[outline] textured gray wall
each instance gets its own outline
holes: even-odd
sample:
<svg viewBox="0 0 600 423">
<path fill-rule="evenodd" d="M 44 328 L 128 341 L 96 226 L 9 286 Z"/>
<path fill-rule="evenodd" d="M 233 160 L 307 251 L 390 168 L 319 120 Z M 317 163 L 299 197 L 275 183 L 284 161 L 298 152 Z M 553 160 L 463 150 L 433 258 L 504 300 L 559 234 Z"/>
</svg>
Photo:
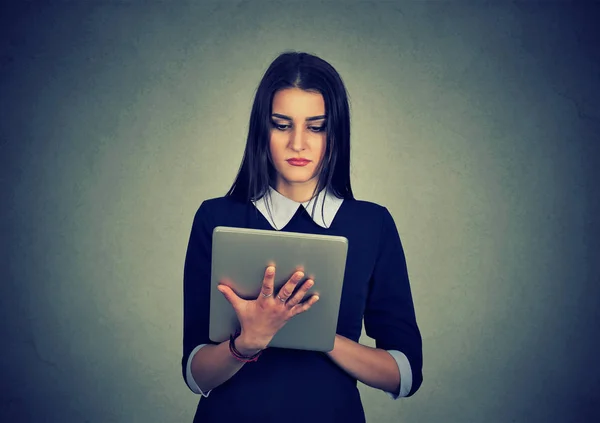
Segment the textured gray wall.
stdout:
<svg viewBox="0 0 600 423">
<path fill-rule="evenodd" d="M 0 258 L 1 422 L 190 422 L 198 398 L 187 390 L 180 375 L 183 259 L 193 215 L 201 200 L 225 194 L 241 161 L 253 91 L 267 65 L 283 49 L 305 50 L 322 56 L 340 70 L 352 99 L 352 176 L 356 197 L 389 206 L 405 244 L 418 318 L 424 339 L 424 385 L 414 398 L 392 402 L 384 393 L 360 386 L 369 422 L 589 422 L 600 419 L 599 322 L 600 253 L 597 184 L 600 179 L 600 57 L 597 4 L 574 8 L 563 3 L 333 2 L 143 2 L 115 1 L 72 1 L 47 7 L 24 2 L 2 5 L 0 76 L 1 252 Z"/>
</svg>

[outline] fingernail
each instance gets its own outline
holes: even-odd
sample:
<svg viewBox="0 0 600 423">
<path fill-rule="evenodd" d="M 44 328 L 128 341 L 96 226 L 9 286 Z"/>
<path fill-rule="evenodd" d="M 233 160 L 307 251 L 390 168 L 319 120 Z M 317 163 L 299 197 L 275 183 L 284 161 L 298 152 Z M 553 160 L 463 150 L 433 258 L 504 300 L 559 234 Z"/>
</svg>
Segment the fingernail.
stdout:
<svg viewBox="0 0 600 423">
<path fill-rule="evenodd" d="M 269 266 L 267 269 L 267 275 L 272 275 L 274 273 L 275 269 L 273 266 Z"/>
</svg>

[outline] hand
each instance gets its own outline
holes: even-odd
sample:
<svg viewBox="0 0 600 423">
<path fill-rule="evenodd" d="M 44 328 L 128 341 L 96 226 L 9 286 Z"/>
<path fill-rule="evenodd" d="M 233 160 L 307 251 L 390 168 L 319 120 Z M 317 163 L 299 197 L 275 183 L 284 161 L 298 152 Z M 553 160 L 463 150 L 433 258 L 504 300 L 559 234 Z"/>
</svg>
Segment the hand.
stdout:
<svg viewBox="0 0 600 423">
<path fill-rule="evenodd" d="M 298 284 L 304 276 L 304 272 L 298 271 L 287 281 L 276 295 L 274 291 L 275 267 L 269 266 L 265 272 L 261 292 L 255 300 L 245 300 L 241 298 L 227 285 L 219 284 L 217 288 L 233 306 L 241 326 L 241 332 L 236 341 L 236 347 L 241 353 L 249 355 L 265 348 L 274 336 L 286 323 L 291 318 L 306 311 L 320 299 L 317 295 L 311 296 L 307 301 L 301 302 L 307 292 L 314 284 L 313 280 L 307 279 L 301 286 L 294 295 L 292 295 Z"/>
</svg>

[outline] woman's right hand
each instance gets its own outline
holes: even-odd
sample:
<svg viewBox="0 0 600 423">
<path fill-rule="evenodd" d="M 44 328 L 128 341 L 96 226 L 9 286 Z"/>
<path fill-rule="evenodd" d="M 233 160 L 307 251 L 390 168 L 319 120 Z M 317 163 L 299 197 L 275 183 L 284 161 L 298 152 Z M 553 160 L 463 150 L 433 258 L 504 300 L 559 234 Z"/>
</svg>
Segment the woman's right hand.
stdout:
<svg viewBox="0 0 600 423">
<path fill-rule="evenodd" d="M 277 293 L 274 292 L 274 286 L 275 270 L 274 266 L 269 266 L 265 272 L 261 292 L 255 300 L 245 300 L 241 298 L 228 286 L 220 283 L 217 288 L 233 306 L 241 326 L 240 336 L 236 340 L 236 347 L 243 355 L 252 355 L 260 350 L 265 349 L 276 333 L 293 317 L 308 310 L 319 299 L 317 295 L 311 296 L 307 301 L 301 302 L 308 291 L 314 284 L 313 280 L 307 279 L 293 295 L 295 289 L 304 276 L 303 272 L 297 270 Z"/>
</svg>

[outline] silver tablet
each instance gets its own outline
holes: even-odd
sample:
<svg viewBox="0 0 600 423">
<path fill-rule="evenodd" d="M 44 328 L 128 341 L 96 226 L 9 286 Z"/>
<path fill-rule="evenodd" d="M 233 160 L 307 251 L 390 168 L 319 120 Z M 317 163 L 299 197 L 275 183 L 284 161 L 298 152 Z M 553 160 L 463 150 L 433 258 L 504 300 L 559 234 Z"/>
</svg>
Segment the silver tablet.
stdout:
<svg viewBox="0 0 600 423">
<path fill-rule="evenodd" d="M 296 270 L 302 270 L 305 274 L 304 280 L 311 278 L 315 282 L 313 287 L 303 298 L 307 299 L 314 294 L 319 295 L 319 300 L 309 310 L 293 317 L 274 337 L 268 346 L 319 351 L 331 351 L 334 344 L 349 241 L 344 237 L 218 226 L 213 231 L 209 338 L 214 342 L 223 342 L 239 328 L 239 322 L 231 305 L 217 288 L 220 280 L 225 277 L 231 281 L 229 285 L 243 299 L 256 299 L 260 292 L 266 267 L 271 264 L 276 266 L 275 283 L 275 295 Z"/>
</svg>

